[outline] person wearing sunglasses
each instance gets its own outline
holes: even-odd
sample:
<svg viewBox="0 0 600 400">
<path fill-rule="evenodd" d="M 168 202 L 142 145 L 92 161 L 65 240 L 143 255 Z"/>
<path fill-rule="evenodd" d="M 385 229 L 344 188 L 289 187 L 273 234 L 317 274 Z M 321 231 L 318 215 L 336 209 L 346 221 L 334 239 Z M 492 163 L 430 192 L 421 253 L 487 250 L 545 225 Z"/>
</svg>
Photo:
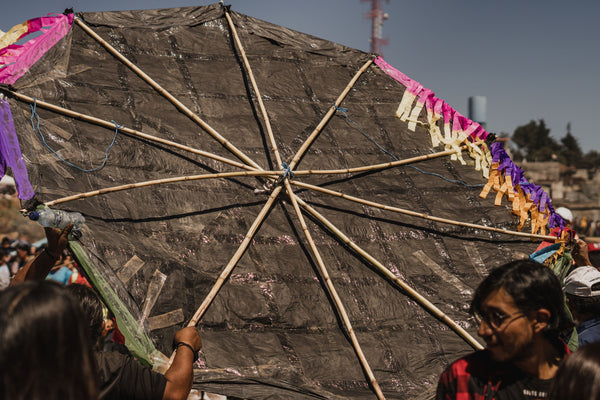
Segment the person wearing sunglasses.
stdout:
<svg viewBox="0 0 600 400">
<path fill-rule="evenodd" d="M 497 400 L 508 399 L 545 399 L 561 361 L 565 358 L 569 351 L 561 336 L 570 332 L 573 324 L 565 307 L 561 285 L 558 279 L 548 267 L 530 260 L 517 260 L 494 269 L 476 289 L 470 309 L 478 328 L 478 334 L 485 343 L 485 349 L 470 354 L 452 363 L 442 374 L 439 381 L 436 396 L 436 400 L 473 399 Z"/>
</svg>

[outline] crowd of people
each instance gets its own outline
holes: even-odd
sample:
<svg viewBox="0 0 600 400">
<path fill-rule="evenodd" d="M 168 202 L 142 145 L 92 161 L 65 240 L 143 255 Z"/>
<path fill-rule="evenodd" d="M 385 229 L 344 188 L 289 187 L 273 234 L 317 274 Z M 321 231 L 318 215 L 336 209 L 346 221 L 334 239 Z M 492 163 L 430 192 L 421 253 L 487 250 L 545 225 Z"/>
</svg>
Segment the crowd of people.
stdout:
<svg viewBox="0 0 600 400">
<path fill-rule="evenodd" d="M 595 219 L 588 217 L 573 217 L 573 228 L 583 236 L 590 237 L 600 237 L 600 219 Z"/>
<path fill-rule="evenodd" d="M 8 287 L 0 291 L 0 365 L 10 366 L 2 375 L 1 399 L 186 399 L 192 387 L 193 366 L 202 343 L 195 326 L 183 328 L 174 334 L 174 357 L 164 376 L 139 363 L 118 340 L 112 341 L 118 328 L 99 295 L 89 284 L 66 249 L 70 226 L 62 230 L 46 228 L 47 245 L 39 249 L 27 244 L 2 240 L 0 273 L 8 273 Z M 488 400 L 517 399 L 541 400 L 600 399 L 600 269 L 590 261 L 587 244 L 576 238 L 568 274 L 563 280 L 547 266 L 531 259 L 512 261 L 493 270 L 478 286 L 471 301 L 470 310 L 486 347 L 452 363 L 440 376 L 436 396 L 438 400 L 484 399 Z"/>
<path fill-rule="evenodd" d="M 45 249 L 46 245 L 45 241 L 41 241 L 33 244 L 21 239 L 17 240 L 11 240 L 5 236 L 0 243 L 0 290 L 4 289 L 9 286 L 11 280 L 21 269 L 39 253 Z M 53 280 L 65 285 L 73 283 L 77 283 L 88 284 L 84 277 L 79 271 L 79 267 L 70 253 L 65 249 L 60 256 L 48 275 L 47 279 Z"/>
</svg>

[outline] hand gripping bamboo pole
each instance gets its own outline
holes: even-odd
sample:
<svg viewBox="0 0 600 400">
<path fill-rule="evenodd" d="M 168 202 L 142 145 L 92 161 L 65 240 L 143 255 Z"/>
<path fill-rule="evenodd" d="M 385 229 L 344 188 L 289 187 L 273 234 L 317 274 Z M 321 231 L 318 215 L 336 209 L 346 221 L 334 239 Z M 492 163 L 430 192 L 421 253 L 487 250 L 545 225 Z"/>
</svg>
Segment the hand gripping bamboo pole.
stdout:
<svg viewBox="0 0 600 400">
<path fill-rule="evenodd" d="M 284 184 L 304 233 L 318 264 L 323 279 L 333 299 L 339 315 L 340 315 L 355 351 L 374 391 L 378 399 L 386 399 L 361 348 L 347 313 L 343 304 L 331 279 L 316 245 L 308 228 L 288 179 L 284 178 Z"/>
<path fill-rule="evenodd" d="M 296 181 L 292 181 L 293 185 L 328 194 L 332 196 L 339 197 L 350 201 L 369 206 L 385 210 L 443 223 L 448 224 L 495 232 L 503 234 L 531 238 L 545 240 L 556 240 L 556 237 L 509 230 L 464 222 L 437 217 L 426 214 L 391 206 L 384 205 L 380 203 L 375 202 L 344 194 L 339 192 L 313 185 Z"/>
<path fill-rule="evenodd" d="M 271 124 L 257 84 L 249 62 L 244 49 L 237 33 L 235 26 L 227 9 L 225 9 L 225 15 L 233 35 L 242 57 L 259 105 L 267 131 L 278 167 L 282 164 L 282 162 L 277 145 L 272 130 Z"/>
<path fill-rule="evenodd" d="M 173 104 L 178 109 L 187 116 L 199 125 L 220 143 L 241 160 L 257 169 L 260 167 L 256 163 L 237 148 L 225 138 L 182 103 L 138 67 L 130 61 L 96 33 L 79 18 L 75 16 L 74 20 L 82 29 L 103 46 L 114 56 L 122 62 Z"/>
<path fill-rule="evenodd" d="M 20 93 L 5 89 L 0 89 L 0 91 L 3 91 L 17 99 L 30 104 L 34 104 L 48 110 L 70 117 L 115 130 L 115 123 L 57 106 L 53 104 L 38 100 Z M 242 163 L 220 156 L 171 141 L 154 136 L 126 127 L 118 127 L 119 130 L 133 136 L 142 138 L 153 142 L 162 144 L 205 157 L 213 159 L 224 163 L 230 165 L 248 170 L 257 170 Z"/>
<path fill-rule="evenodd" d="M 478 342 L 465 330 L 428 300 L 395 275 L 381 263 L 360 247 L 354 243 L 342 232 L 334 225 L 317 211 L 296 195 L 297 202 L 319 221 L 325 225 L 329 230 L 347 245 L 375 267 L 399 287 L 406 292 L 407 295 L 447 325 L 476 350 L 483 349 L 483 346 Z"/>
</svg>

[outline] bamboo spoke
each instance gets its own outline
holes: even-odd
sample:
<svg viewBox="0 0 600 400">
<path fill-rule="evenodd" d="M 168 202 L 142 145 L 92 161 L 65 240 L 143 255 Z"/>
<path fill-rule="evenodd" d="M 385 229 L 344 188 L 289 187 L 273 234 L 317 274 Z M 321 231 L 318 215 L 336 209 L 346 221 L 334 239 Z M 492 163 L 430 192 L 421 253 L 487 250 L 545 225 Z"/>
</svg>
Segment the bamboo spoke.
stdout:
<svg viewBox="0 0 600 400">
<path fill-rule="evenodd" d="M 257 84 L 249 62 L 244 49 L 237 33 L 235 26 L 227 9 L 226 8 L 225 15 L 237 45 L 241 54 L 252 85 L 264 120 L 267 131 L 276 160 L 278 166 L 282 165 L 282 162 L 277 145 L 272 130 L 271 124 Z"/>
<path fill-rule="evenodd" d="M 44 203 L 48 207 L 63 203 L 80 199 L 93 197 L 99 195 L 137 188 L 169 183 L 199 180 L 252 176 L 262 176 L 274 178 L 282 175 L 283 171 L 264 171 L 249 171 L 233 172 L 209 174 L 176 177 L 153 180 L 117 186 L 81 193 L 74 195 L 68 196 Z"/>
<path fill-rule="evenodd" d="M 113 55 L 126 65 L 139 76 L 162 95 L 166 98 L 179 110 L 199 125 L 215 139 L 246 164 L 258 169 L 260 167 L 256 163 L 242 152 L 182 103 L 144 72 L 120 53 L 83 22 L 79 17 L 73 19 L 83 30 L 102 45 Z"/>
<path fill-rule="evenodd" d="M 282 189 L 282 186 L 277 186 L 273 191 L 248 231 L 238 249 L 222 272 L 208 294 L 194 314 L 187 326 L 196 326 L 216 296 L 246 250 L 262 222 L 271 208 L 274 202 Z M 170 366 L 174 359 L 176 352 L 174 351 L 171 355 L 168 366 Z"/>
<path fill-rule="evenodd" d="M 449 155 L 456 154 L 456 150 L 453 149 L 429 154 L 391 162 L 344 169 L 322 170 L 298 170 L 294 171 L 295 176 L 310 175 L 348 174 L 362 172 L 375 171 L 418 162 Z M 464 145 L 461 149 L 465 149 Z"/>
<path fill-rule="evenodd" d="M 407 295 L 447 325 L 476 350 L 482 349 L 484 347 L 473 338 L 470 334 L 423 296 L 394 274 L 382 264 L 363 249 L 350 240 L 350 238 L 341 231 L 334 225 L 317 211 L 296 195 L 296 199 L 301 206 L 322 223 L 336 236 L 355 251 L 403 290 L 405 291 Z"/>
<path fill-rule="evenodd" d="M 325 283 L 333 299 L 338 312 L 344 324 L 346 330 L 350 338 L 355 351 L 357 354 L 363 369 L 367 375 L 372 386 L 376 394 L 379 399 L 386 399 L 361 348 L 350 320 L 341 299 L 338 294 L 326 268 L 316 245 L 308 228 L 290 184 L 289 179 L 285 179 L 284 182 L 286 189 L 304 233 L 307 240 L 315 257 Z"/>
<path fill-rule="evenodd" d="M 481 225 L 463 222 L 437 217 L 400 208 L 394 207 L 348 195 L 335 191 L 317 186 L 296 181 L 291 181 L 294 185 L 338 197 L 361 204 L 381 209 L 425 219 L 443 223 L 495 232 L 510 235 L 546 240 L 556 240 L 556 237 L 551 236 L 534 234 L 509 230 Z"/>
<path fill-rule="evenodd" d="M 204 151 L 200 150 L 171 141 L 167 140 L 125 127 L 121 127 L 119 130 L 133 136 L 142 138 L 153 142 L 162 144 L 222 162 L 229 165 L 248 170 L 257 170 L 242 163 Z M 20 93 L 5 89 L 0 89 L 4 91 L 17 99 L 30 104 L 34 104 L 43 108 L 69 117 L 74 118 L 108 128 L 114 130 L 115 128 L 115 123 L 81 113 L 75 112 L 71 110 L 29 97 Z"/>
<path fill-rule="evenodd" d="M 189 326 L 195 326 L 201 318 L 232 271 L 246 250 L 251 240 L 269 211 L 280 192 L 282 190 L 282 186 L 278 186 L 273 191 L 244 238 L 238 249 L 220 275 L 215 284 L 209 293 L 195 313 L 188 325 Z"/>
<path fill-rule="evenodd" d="M 357 80 L 368 68 L 373 63 L 373 59 L 370 59 L 359 69 L 339 96 L 318 125 L 305 141 L 290 163 L 290 169 L 293 169 L 297 164 L 306 151 L 319 134 L 323 128 L 333 115 L 336 109 L 342 102 Z"/>
</svg>

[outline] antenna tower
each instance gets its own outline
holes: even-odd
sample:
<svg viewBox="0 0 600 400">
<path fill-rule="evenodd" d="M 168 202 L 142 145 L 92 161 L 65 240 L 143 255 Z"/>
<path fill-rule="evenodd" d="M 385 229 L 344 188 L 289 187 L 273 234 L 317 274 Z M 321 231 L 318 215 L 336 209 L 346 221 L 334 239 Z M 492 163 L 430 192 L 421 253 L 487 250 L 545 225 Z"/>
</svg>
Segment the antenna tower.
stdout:
<svg viewBox="0 0 600 400">
<path fill-rule="evenodd" d="M 366 13 L 365 12 L 365 17 L 371 19 L 372 23 L 372 32 L 370 41 L 371 45 L 371 52 L 382 56 L 382 47 L 388 43 L 388 39 L 383 39 L 382 35 L 383 31 L 383 22 L 388 18 L 388 14 L 383 12 L 382 4 L 384 0 L 361 0 L 361 2 L 366 2 L 371 3 L 371 11 Z M 385 1 L 389 4 L 389 0 Z"/>
</svg>

